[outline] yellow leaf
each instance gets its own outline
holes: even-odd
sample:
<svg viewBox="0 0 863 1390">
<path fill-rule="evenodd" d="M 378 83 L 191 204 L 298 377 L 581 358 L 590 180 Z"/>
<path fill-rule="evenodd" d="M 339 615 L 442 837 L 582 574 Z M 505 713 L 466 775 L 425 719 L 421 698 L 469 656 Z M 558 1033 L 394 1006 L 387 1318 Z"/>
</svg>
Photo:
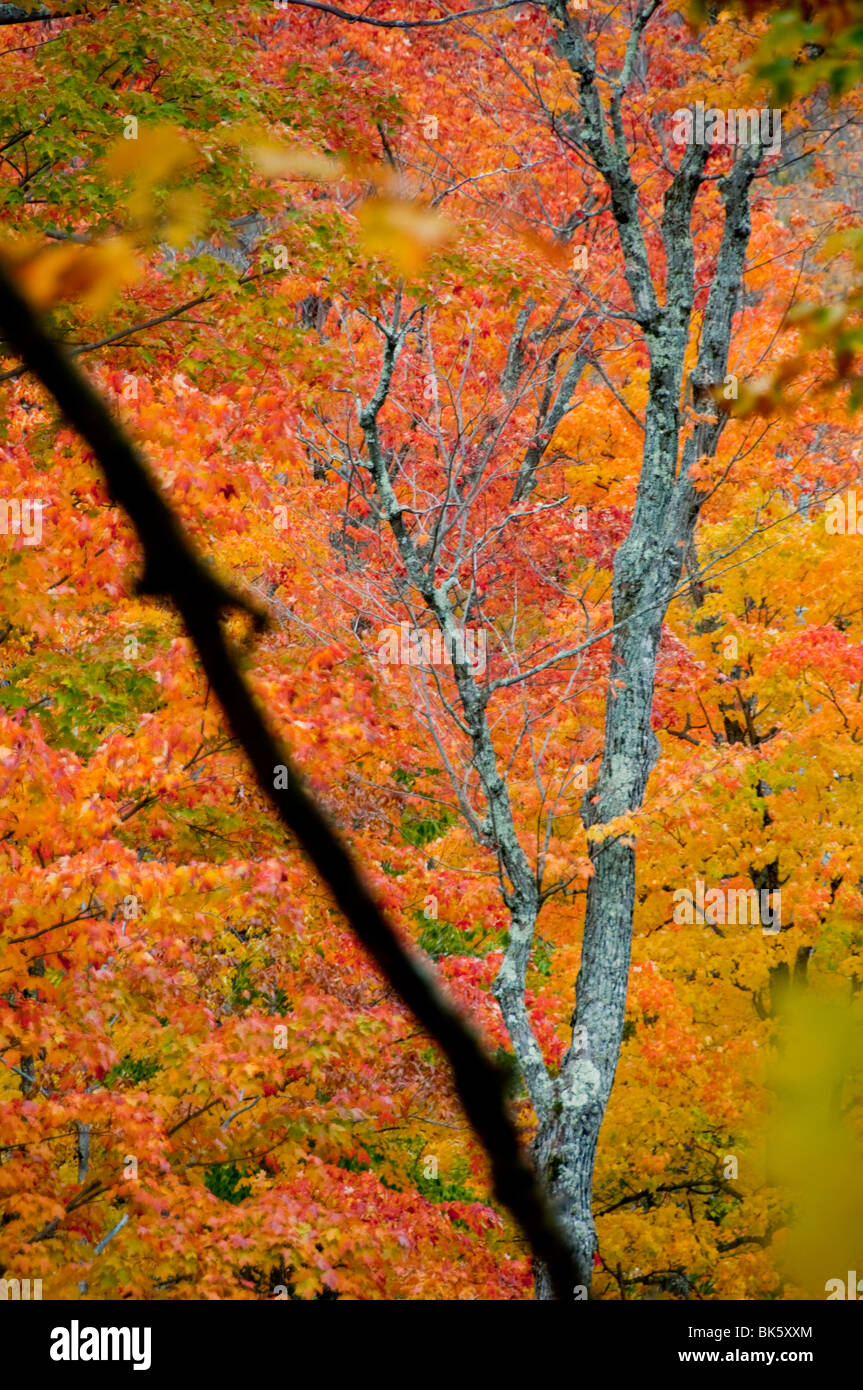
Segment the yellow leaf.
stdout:
<svg viewBox="0 0 863 1390">
<path fill-rule="evenodd" d="M 195 190 L 178 190 L 172 194 L 167 203 L 167 220 L 162 230 L 163 239 L 174 247 L 181 248 L 187 245 L 202 233 L 206 224 L 207 214 L 206 202 L 202 194 Z"/>
<path fill-rule="evenodd" d="M 91 282 L 82 292 L 82 298 L 87 308 L 97 313 L 104 309 L 119 289 L 136 281 L 143 270 L 136 255 L 133 240 L 124 236 L 117 236 L 91 248 Z"/>
<path fill-rule="evenodd" d="M 249 153 L 259 172 L 269 178 L 284 178 L 292 175 L 313 180 L 330 181 L 339 177 L 343 171 L 340 161 L 315 152 L 289 148 L 273 142 L 258 142 L 249 146 Z"/>
<path fill-rule="evenodd" d="M 451 222 L 411 202 L 376 197 L 367 200 L 358 210 L 363 247 L 369 254 L 383 256 L 408 276 L 415 273 L 432 249 L 451 239 L 455 229 Z"/>
<path fill-rule="evenodd" d="M 19 261 L 17 268 L 17 279 L 23 291 L 37 309 L 43 309 L 58 301 L 81 298 L 89 309 L 98 310 L 103 308 L 118 288 L 135 280 L 141 271 L 130 239 L 119 236 L 91 246 L 82 246 L 72 243 L 51 247 Z"/>
<path fill-rule="evenodd" d="M 573 247 L 556 241 L 550 242 L 534 233 L 530 228 L 525 227 L 517 229 L 517 234 L 523 242 L 531 251 L 535 252 L 552 265 L 562 268 L 570 268 L 573 261 Z"/>
<path fill-rule="evenodd" d="M 860 1040 L 850 1011 L 829 1000 L 802 997 L 787 1002 L 783 1017 L 782 1048 L 774 1064 L 775 1103 L 769 1138 L 769 1181 L 783 1186 L 792 1218 L 782 1246 L 782 1260 L 788 1274 L 810 1297 L 824 1298 L 827 1280 L 845 1277 L 848 1270 L 854 1268 L 863 1244 L 863 1196 L 859 1181 L 861 1154 L 860 1138 L 853 1125 L 850 1096 L 853 1077 L 859 1073 L 861 1061 Z"/>
<path fill-rule="evenodd" d="M 189 166 L 196 161 L 196 151 L 187 136 L 177 127 L 170 125 L 142 126 L 135 139 L 118 138 L 106 157 L 107 173 L 118 177 L 133 174 L 137 183 L 152 186 L 178 170 Z"/>
</svg>

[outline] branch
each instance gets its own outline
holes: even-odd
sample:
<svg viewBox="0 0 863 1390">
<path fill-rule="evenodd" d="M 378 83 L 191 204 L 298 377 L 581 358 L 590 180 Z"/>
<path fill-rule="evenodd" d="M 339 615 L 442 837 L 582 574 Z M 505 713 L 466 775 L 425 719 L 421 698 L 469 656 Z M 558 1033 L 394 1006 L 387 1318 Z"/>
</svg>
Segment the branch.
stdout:
<svg viewBox="0 0 863 1390">
<path fill-rule="evenodd" d="M 68 356 L 73 357 L 101 349 L 138 333 L 178 318 L 187 311 L 215 298 L 223 291 L 213 290 L 205 292 L 150 319 L 117 331 L 99 340 L 74 346 L 68 349 Z M 0 374 L 0 383 L 19 378 L 31 369 L 25 363 Z M 269 269 L 239 278 L 236 285 L 244 285 L 254 280 L 273 273 Z M 78 239 L 70 234 L 70 239 Z M 47 235 L 55 235 L 51 231 Z"/>
<path fill-rule="evenodd" d="M 102 1253 L 112 1238 L 126 1225 L 129 1220 L 129 1216 L 127 1212 L 118 1221 L 115 1225 L 99 1242 L 94 1249 L 94 1255 L 98 1256 Z"/>
<path fill-rule="evenodd" d="M 44 5 L 39 5 L 24 7 L 12 4 L 0 4 L 0 27 L 58 20 L 82 14 L 87 12 L 86 0 L 78 0 L 67 8 L 51 9 Z"/>
<path fill-rule="evenodd" d="M 613 139 L 606 124 L 606 111 L 596 83 L 596 57 L 580 23 L 564 0 L 547 0 L 548 13 L 557 25 L 556 36 L 560 52 L 579 81 L 578 103 L 583 125 L 577 135 L 569 135 L 572 142 L 590 155 L 609 189 L 612 211 L 624 258 L 624 274 L 632 296 L 637 322 L 646 331 L 657 328 L 660 312 L 640 218 L 638 194 L 631 171 L 620 115 L 620 102 L 628 82 L 637 45 L 646 24 L 656 7 L 654 0 L 637 16 L 620 79 L 612 100 Z"/>
<path fill-rule="evenodd" d="M 703 413 L 685 442 L 680 469 L 666 518 L 666 536 L 677 545 L 681 535 L 691 534 L 691 518 L 697 516 L 705 498 L 697 493 L 689 476 L 691 467 L 704 455 L 713 456 L 727 418 L 712 398 L 712 388 L 721 382 L 726 371 L 750 234 L 750 189 L 763 155 L 760 143 L 742 150 L 731 170 L 719 185 L 724 204 L 724 220 L 716 270 L 709 292 L 696 363 L 690 375 L 694 407 Z"/>
<path fill-rule="evenodd" d="M 21 944 L 36 939 L 53 930 L 82 921 L 94 920 L 103 914 L 103 910 L 97 905 L 91 910 L 93 906 L 93 897 L 83 910 L 78 912 L 73 918 L 64 920 L 23 936 L 10 939 L 7 945 Z"/>
<path fill-rule="evenodd" d="M 573 357 L 560 383 L 554 400 L 537 420 L 535 439 L 529 446 L 522 461 L 511 500 L 511 504 L 516 504 L 533 489 L 539 464 L 557 427 L 571 408 L 572 398 L 588 361 L 587 354 L 578 351 Z"/>
<path fill-rule="evenodd" d="M 507 1107 L 505 1077 L 381 912 L 347 850 L 292 767 L 284 788 L 276 770 L 289 767 L 289 758 L 264 717 L 228 645 L 220 621 L 224 609 L 242 608 L 263 626 L 263 615 L 251 600 L 219 581 L 205 566 L 157 486 L 143 458 L 84 375 L 43 331 L 34 313 L 3 267 L 0 271 L 0 327 L 21 358 L 47 390 L 98 460 L 113 500 L 124 509 L 136 528 L 146 560 L 140 590 L 168 597 L 176 605 L 233 735 L 246 753 L 260 788 L 284 825 L 295 836 L 382 973 L 448 1057 L 464 1109 L 489 1154 L 496 1194 L 522 1226 L 536 1259 L 548 1265 L 556 1296 L 568 1300 L 577 1280 L 575 1264 L 563 1234 L 521 1146 Z"/>
<path fill-rule="evenodd" d="M 378 19 L 363 13 L 359 14 L 344 10 L 321 0 L 276 0 L 277 7 L 283 9 L 296 7 L 314 10 L 329 14 L 351 23 L 359 23 L 378 28 L 405 30 L 417 28 L 436 28 L 471 17 L 500 13 L 524 3 L 541 5 L 542 0 L 506 0 L 499 4 L 473 8 L 459 12 L 451 12 L 437 18 L 410 20 L 388 18 Z"/>
<path fill-rule="evenodd" d="M 746 1245 L 753 1245 L 763 1249 L 768 1248 L 778 1227 L 769 1227 L 764 1235 L 739 1236 L 727 1242 L 721 1242 L 717 1244 L 717 1252 L 725 1253 Z"/>
<path fill-rule="evenodd" d="M 627 404 L 600 364 L 597 358 L 591 359 L 590 365 L 601 378 L 608 389 L 621 407 L 642 433 L 644 433 L 644 424 Z"/>
<path fill-rule="evenodd" d="M 378 431 L 378 415 L 387 397 L 408 324 L 400 326 L 401 300 L 398 296 L 390 325 L 377 325 L 384 338 L 384 352 L 376 391 L 365 408 L 358 400 L 358 421 L 364 434 L 373 482 L 409 577 L 418 590 L 444 638 L 447 651 L 452 652 L 452 671 L 472 748 L 472 757 L 488 806 L 489 833 L 513 889 L 507 892 L 501 875 L 502 894 L 511 914 L 509 940 L 503 963 L 493 986 L 530 1099 L 538 1118 L 546 1114 L 552 1099 L 551 1085 L 543 1054 L 535 1035 L 525 1001 L 525 982 L 538 907 L 538 893 L 535 878 L 516 834 L 508 788 L 499 768 L 486 713 L 486 698 L 478 688 L 466 660 L 458 654 L 457 631 L 447 597 L 456 580 L 455 573 L 437 587 L 404 524 L 403 515 L 387 469 Z"/>
</svg>

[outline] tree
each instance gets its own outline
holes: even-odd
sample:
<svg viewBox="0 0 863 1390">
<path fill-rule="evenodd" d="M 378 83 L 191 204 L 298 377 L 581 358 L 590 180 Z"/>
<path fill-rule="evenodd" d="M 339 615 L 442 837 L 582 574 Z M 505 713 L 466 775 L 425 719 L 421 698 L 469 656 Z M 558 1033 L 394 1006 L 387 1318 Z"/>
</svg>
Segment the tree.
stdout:
<svg viewBox="0 0 863 1390">
<path fill-rule="evenodd" d="M 618 1060 L 623 1031 L 636 883 L 632 814 L 639 810 L 659 748 L 653 729 L 655 677 L 665 616 L 689 565 L 692 585 L 695 531 L 721 436 L 737 378 L 728 374 L 735 319 L 742 306 L 753 182 L 777 144 L 762 126 L 750 143 L 726 146 L 717 160 L 711 141 L 689 141 L 675 166 L 666 148 L 659 157 L 645 153 L 638 117 L 625 118 L 626 102 L 649 82 L 642 41 L 658 5 L 642 6 L 627 26 L 593 44 L 578 13 L 563 5 L 548 5 L 554 60 L 521 81 L 537 97 L 545 79 L 553 93 L 539 108 L 563 150 L 576 152 L 588 169 L 582 204 L 613 222 L 630 303 L 616 314 L 637 327 L 648 364 L 640 469 L 631 524 L 614 557 L 610 663 L 602 756 L 582 805 L 591 858 L 582 949 L 569 1049 L 550 1072 L 524 1006 L 526 978 L 540 905 L 567 884 L 545 885 L 540 856 L 531 863 L 521 843 L 502 764 L 511 767 L 515 754 L 495 752 L 489 709 L 502 690 L 535 674 L 501 643 L 509 674 L 480 683 L 465 660 L 453 659 L 457 709 L 439 692 L 444 707 L 470 744 L 469 768 L 476 774 L 481 810 L 464 795 L 470 776 L 453 777 L 463 812 L 480 843 L 489 843 L 498 858 L 502 893 L 509 913 L 508 946 L 494 987 L 537 1121 L 534 1148 L 540 1170 L 559 1199 L 580 1271 L 580 1283 L 589 1287 L 595 1250 L 591 1189 L 595 1151 Z M 536 484 L 536 470 L 556 429 L 572 409 L 587 360 L 601 359 L 601 351 L 583 348 L 598 332 L 584 309 L 573 317 L 570 298 L 564 296 L 550 322 L 531 337 L 556 344 L 548 359 L 529 362 L 541 396 L 534 433 L 512 482 L 509 510 L 493 495 L 503 449 L 500 419 L 513 416 L 520 402 L 527 325 L 535 305 L 527 300 L 516 319 L 493 410 L 454 399 L 452 434 L 441 440 L 440 410 L 428 426 L 447 465 L 434 481 L 409 466 L 416 447 L 391 431 L 382 443 L 379 420 L 392 387 L 395 364 L 416 323 L 398 295 L 389 321 L 374 320 L 384 346 L 377 388 L 356 415 L 366 449 L 358 455 L 346 430 L 341 436 L 342 476 L 352 482 L 362 469 L 370 473 L 376 519 L 392 526 L 403 584 L 426 605 L 450 652 L 460 641 L 450 594 L 462 593 L 463 608 L 499 627 L 486 599 L 489 537 L 524 522 L 529 513 L 517 509 Z M 582 217 L 569 207 L 545 203 L 542 210 L 572 235 Z M 721 219 L 718 245 L 704 223 L 706 205 Z M 547 666 L 579 656 L 581 643 L 547 658 Z M 419 537 L 405 524 L 405 491 Z M 452 367 L 444 377 L 452 398 L 457 396 Z M 575 79 L 572 91 L 559 74 L 562 63 Z M 402 407 L 402 419 L 418 412 L 415 400 Z"/>
<path fill-rule="evenodd" d="M 859 471 L 835 401 L 815 400 L 823 358 L 803 362 L 794 454 L 754 376 L 793 296 L 816 282 L 797 245 L 821 234 L 793 206 L 810 124 L 743 145 L 674 143 L 675 107 L 744 104 L 727 73 L 755 44 L 723 19 L 696 38 L 659 5 L 609 17 L 551 3 L 390 30 L 313 4 L 241 17 L 196 6 L 156 13 L 133 36 L 116 8 L 39 35 L 44 127 L 27 124 L 34 57 L 17 58 L 21 111 L 10 119 L 7 175 L 20 220 L 17 278 L 90 364 L 151 458 L 178 517 L 232 585 L 249 584 L 278 626 L 255 646 L 255 683 L 389 911 L 516 1070 L 515 1097 L 542 1176 L 557 1197 L 582 1290 L 596 1277 L 601 1292 L 761 1296 L 780 1287 L 772 1240 L 788 1219 L 780 1183 L 758 1174 L 762 1047 L 812 968 L 838 966 L 856 1000 L 854 797 L 858 612 L 823 511 Z M 523 1294 L 527 1274 L 509 1230 L 477 1196 L 483 1162 L 455 1128 L 454 1148 L 429 1147 L 436 1126 L 461 1123 L 446 1075 L 339 928 L 291 844 L 277 836 L 159 596 L 131 596 L 135 547 L 73 439 L 53 424 L 13 356 L 8 443 L 25 489 L 41 467 L 47 516 L 65 518 L 47 551 L 18 539 L 8 568 L 5 711 L 7 852 L 28 886 L 11 907 L 6 1063 L 32 1111 L 14 1125 L 5 1260 L 42 1260 L 63 1284 L 151 1296 L 181 1281 L 226 1297 L 290 1287 L 295 1295 Z M 783 892 L 793 914 L 769 937 L 698 902 L 688 922 L 674 908 L 697 876 L 723 894 Z M 187 1261 L 148 1211 L 182 1211 L 195 1255 Z M 70 808 L 49 837 L 27 767 Z M 82 1016 L 93 1026 L 65 1058 L 51 1041 Z M 223 69 L 210 85 L 196 59 L 204 44 Z M 820 748 L 839 741 L 833 776 L 819 766 Z M 134 1189 L 121 1174 L 128 1154 L 146 1174 Z M 727 408 L 750 398 L 762 413 L 731 420 Z M 804 748 L 808 815 L 796 804 Z M 429 1152 L 449 1180 L 421 1172 Z M 739 1102 L 741 1074 L 759 1100 Z"/>
</svg>

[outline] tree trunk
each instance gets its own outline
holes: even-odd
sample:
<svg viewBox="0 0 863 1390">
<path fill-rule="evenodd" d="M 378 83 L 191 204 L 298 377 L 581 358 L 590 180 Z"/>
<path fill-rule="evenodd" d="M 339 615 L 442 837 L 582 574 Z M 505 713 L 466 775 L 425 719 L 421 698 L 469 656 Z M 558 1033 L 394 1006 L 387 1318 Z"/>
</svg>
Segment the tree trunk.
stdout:
<svg viewBox="0 0 863 1390">
<path fill-rule="evenodd" d="M 614 631 L 607 694 L 604 750 L 597 781 L 584 797 L 581 816 L 588 829 L 640 808 L 659 747 L 651 722 L 656 663 L 665 615 L 679 583 L 702 499 L 689 477 L 694 463 L 715 453 L 724 422 L 710 391 L 724 379 L 750 228 L 749 192 L 761 151 L 743 152 L 721 186 L 726 209 L 722 243 L 704 317 L 697 361 L 689 380 L 698 414 L 681 447 L 681 401 L 684 363 L 693 301 L 693 262 L 690 217 L 705 161 L 686 155 L 666 196 L 663 226 L 668 257 L 665 304 L 659 308 L 652 283 L 639 257 L 640 237 L 633 238 L 631 221 L 620 229 L 627 275 L 649 347 L 651 366 L 642 467 L 631 529 L 615 558 L 613 588 Z M 613 1082 L 623 1033 L 635 896 L 635 848 L 631 839 L 614 833 L 591 841 L 589 851 L 594 872 L 589 885 L 571 1045 L 555 1081 L 553 1105 L 540 1118 L 534 1153 L 573 1242 L 584 1283 L 589 1290 L 596 1239 L 591 1200 L 593 1168 L 600 1129 Z M 627 195 L 626 173 L 609 165 L 609 181 Z M 537 1270 L 536 1297 L 550 1297 L 548 1276 Z M 595 146 L 597 157 L 607 151 L 601 140 Z"/>
<path fill-rule="evenodd" d="M 539 1126 L 534 1152 L 541 1176 L 547 1181 L 573 1244 L 584 1288 L 590 1288 L 596 1239 L 591 1200 L 593 1168 L 600 1128 L 612 1087 L 622 1038 L 629 970 L 635 887 L 635 850 L 628 841 L 615 836 L 592 843 L 590 851 L 594 872 L 588 886 L 581 966 L 578 974 L 572 1042 L 555 1083 L 555 1096 L 547 1120 Z M 582 815 L 587 826 L 610 820 L 640 806 L 658 745 L 650 724 L 657 650 L 666 606 L 657 606 L 651 585 L 654 609 L 617 630 L 612 651 L 612 679 L 624 681 L 620 690 L 608 692 L 604 751 L 598 782 L 586 796 Z M 632 599 L 620 596 L 630 588 L 622 576 L 626 571 L 625 546 L 615 567 L 615 620 L 619 622 Z M 541 1269 L 536 1278 L 537 1298 L 550 1297 L 548 1277 Z M 681 568 L 665 577 L 671 593 Z M 643 583 L 634 591 L 639 600 L 648 583 Z"/>
</svg>

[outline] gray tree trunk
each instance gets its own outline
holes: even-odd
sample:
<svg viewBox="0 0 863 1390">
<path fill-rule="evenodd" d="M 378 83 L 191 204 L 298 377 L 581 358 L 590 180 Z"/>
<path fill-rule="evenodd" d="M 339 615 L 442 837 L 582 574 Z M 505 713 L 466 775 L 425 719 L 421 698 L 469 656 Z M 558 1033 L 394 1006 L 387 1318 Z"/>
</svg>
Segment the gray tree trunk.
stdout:
<svg viewBox="0 0 863 1390">
<path fill-rule="evenodd" d="M 699 419 L 684 435 L 681 425 L 683 374 L 693 301 L 692 208 L 704 175 L 707 150 L 689 146 L 666 193 L 662 226 L 666 255 L 665 296 L 661 304 L 648 262 L 620 114 L 620 102 L 630 76 L 640 34 L 656 5 L 647 4 L 635 22 L 621 77 L 605 112 L 594 83 L 593 56 L 578 23 L 562 1 L 549 6 L 560 25 L 560 49 L 579 79 L 580 143 L 608 185 L 629 289 L 651 360 L 641 472 L 631 530 L 615 557 L 613 587 L 614 632 L 606 710 L 604 751 L 597 779 L 584 798 L 582 813 L 585 826 L 604 824 L 639 807 L 659 748 L 651 723 L 656 664 L 664 617 L 679 583 L 701 504 L 688 473 L 695 462 L 714 453 L 724 421 L 710 389 L 723 383 L 750 230 L 748 193 L 763 152 L 758 146 L 743 148 L 721 186 L 726 214 L 720 252 L 704 318 L 697 362 L 688 382 Z M 614 835 L 590 842 L 594 874 L 588 886 L 582 958 L 577 983 L 572 1042 L 554 1084 L 551 1104 L 540 1118 L 534 1155 L 570 1233 L 583 1285 L 589 1289 L 596 1241 L 591 1199 L 593 1167 L 601 1124 L 612 1086 L 621 1044 L 629 970 L 635 887 L 635 850 Z M 548 1279 L 541 1268 L 536 1274 L 537 1297 L 550 1297 Z"/>
</svg>

